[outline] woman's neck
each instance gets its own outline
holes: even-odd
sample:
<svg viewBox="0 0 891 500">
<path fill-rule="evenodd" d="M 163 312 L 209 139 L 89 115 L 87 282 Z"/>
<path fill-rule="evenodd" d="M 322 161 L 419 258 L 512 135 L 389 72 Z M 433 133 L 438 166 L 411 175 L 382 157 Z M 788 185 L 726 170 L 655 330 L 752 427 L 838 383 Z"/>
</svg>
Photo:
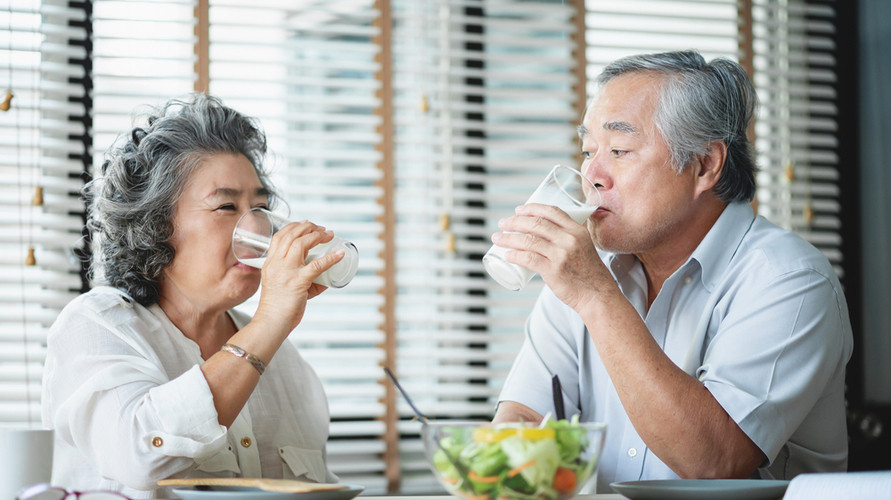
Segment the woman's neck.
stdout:
<svg viewBox="0 0 891 500">
<path fill-rule="evenodd" d="M 238 331 L 225 308 L 209 308 L 191 301 L 184 297 L 178 296 L 169 297 L 162 292 L 158 304 L 168 318 L 182 333 L 186 337 L 197 343 L 201 351 L 202 358 L 207 359 L 219 350 L 224 343 Z"/>
</svg>

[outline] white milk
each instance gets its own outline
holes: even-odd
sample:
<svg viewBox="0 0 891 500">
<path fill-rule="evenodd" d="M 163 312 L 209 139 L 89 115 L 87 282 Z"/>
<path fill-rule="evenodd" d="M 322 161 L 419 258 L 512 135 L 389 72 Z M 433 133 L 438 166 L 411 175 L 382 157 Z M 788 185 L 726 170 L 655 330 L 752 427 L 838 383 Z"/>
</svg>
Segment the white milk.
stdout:
<svg viewBox="0 0 891 500">
<path fill-rule="evenodd" d="M 581 207 L 577 207 L 566 209 L 567 208 L 562 209 L 577 223 L 581 224 L 585 224 L 586 220 L 596 211 L 598 207 L 594 206 L 585 206 Z"/>
</svg>

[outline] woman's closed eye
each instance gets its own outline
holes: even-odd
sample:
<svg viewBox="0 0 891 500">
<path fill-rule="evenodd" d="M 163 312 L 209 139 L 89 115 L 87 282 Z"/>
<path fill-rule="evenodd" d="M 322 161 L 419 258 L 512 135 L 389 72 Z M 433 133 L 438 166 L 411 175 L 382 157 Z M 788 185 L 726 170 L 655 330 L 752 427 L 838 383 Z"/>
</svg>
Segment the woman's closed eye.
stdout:
<svg viewBox="0 0 891 500">
<path fill-rule="evenodd" d="M 220 205 L 217 209 L 218 210 L 230 211 L 234 211 L 237 209 L 236 208 L 235 204 L 228 203 Z"/>
</svg>

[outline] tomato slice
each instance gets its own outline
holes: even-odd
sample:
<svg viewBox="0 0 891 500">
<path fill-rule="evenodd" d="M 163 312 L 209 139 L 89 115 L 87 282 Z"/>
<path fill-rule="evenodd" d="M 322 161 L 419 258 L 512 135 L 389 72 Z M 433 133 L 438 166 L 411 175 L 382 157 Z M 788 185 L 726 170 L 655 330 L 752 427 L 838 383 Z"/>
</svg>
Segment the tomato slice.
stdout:
<svg viewBox="0 0 891 500">
<path fill-rule="evenodd" d="M 573 470 L 565 468 L 558 468 L 555 473 L 553 484 L 554 489 L 561 493 L 566 493 L 574 491 L 577 485 L 577 479 L 576 474 Z"/>
</svg>

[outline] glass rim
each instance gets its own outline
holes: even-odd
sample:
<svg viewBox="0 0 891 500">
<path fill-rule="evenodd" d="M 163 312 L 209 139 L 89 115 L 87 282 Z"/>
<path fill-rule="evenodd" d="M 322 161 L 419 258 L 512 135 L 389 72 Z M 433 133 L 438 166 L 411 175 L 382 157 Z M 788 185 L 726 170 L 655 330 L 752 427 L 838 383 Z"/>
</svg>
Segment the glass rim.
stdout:
<svg viewBox="0 0 891 500">
<path fill-rule="evenodd" d="M 565 190 L 561 183 L 557 182 L 557 187 L 571 200 L 577 205 L 581 207 L 586 206 L 600 206 L 602 203 L 602 197 L 596 185 L 580 170 L 571 166 L 560 164 L 556 164 L 548 174 L 556 179 L 558 170 L 565 170 L 570 172 L 580 178 L 580 184 L 582 193 L 585 197 L 584 201 L 577 200 L 575 196 Z M 588 195 L 589 189 L 596 193 L 596 203 L 592 203 Z"/>
</svg>

